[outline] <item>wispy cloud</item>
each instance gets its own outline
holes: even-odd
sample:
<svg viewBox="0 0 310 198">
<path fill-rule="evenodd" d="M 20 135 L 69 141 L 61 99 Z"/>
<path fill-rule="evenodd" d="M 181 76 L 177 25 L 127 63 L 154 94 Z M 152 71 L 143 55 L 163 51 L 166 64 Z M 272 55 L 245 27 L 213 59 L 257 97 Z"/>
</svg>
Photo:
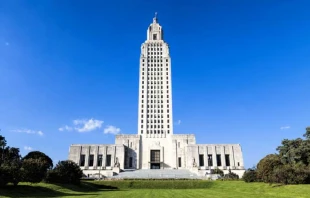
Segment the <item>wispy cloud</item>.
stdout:
<svg viewBox="0 0 310 198">
<path fill-rule="evenodd" d="M 287 130 L 291 128 L 290 126 L 283 126 L 279 128 L 282 130 Z"/>
<path fill-rule="evenodd" d="M 24 150 L 29 151 L 33 150 L 33 148 L 29 146 L 24 146 Z"/>
<path fill-rule="evenodd" d="M 66 125 L 63 127 L 61 127 L 57 130 L 62 131 L 72 131 L 73 129 L 73 128 Z"/>
<path fill-rule="evenodd" d="M 103 123 L 104 122 L 100 120 L 96 120 L 92 119 L 87 120 L 83 119 L 85 120 L 74 120 L 73 122 L 76 127 L 74 128 L 79 132 L 86 132 L 94 130 L 98 128 L 102 128 L 101 127 Z"/>
<path fill-rule="evenodd" d="M 42 136 L 45 134 L 41 131 L 39 131 L 27 129 L 17 129 L 13 130 L 10 131 L 14 132 L 22 133 L 31 134 L 35 134 L 41 136 Z"/>
<path fill-rule="evenodd" d="M 181 124 L 181 120 L 177 120 L 179 121 L 175 122 L 175 125 L 180 125 Z"/>
<path fill-rule="evenodd" d="M 121 129 L 114 126 L 108 125 L 110 126 L 107 126 L 104 130 L 104 134 L 115 134 L 113 135 L 119 134 L 121 130 L 119 130 Z"/>
<path fill-rule="evenodd" d="M 62 131 L 70 131 L 74 130 L 78 132 L 87 132 L 95 130 L 101 128 L 103 123 L 105 123 L 101 120 L 97 120 L 92 118 L 90 119 L 79 119 L 73 120 L 73 126 L 64 125 L 66 126 L 62 127 L 61 127 L 57 130 Z"/>
</svg>

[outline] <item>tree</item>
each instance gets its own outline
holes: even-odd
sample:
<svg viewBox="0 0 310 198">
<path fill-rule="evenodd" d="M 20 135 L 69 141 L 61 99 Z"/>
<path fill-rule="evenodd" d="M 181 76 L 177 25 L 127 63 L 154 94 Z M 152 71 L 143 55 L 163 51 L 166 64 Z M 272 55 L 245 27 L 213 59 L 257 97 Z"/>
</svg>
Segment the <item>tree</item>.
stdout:
<svg viewBox="0 0 310 198">
<path fill-rule="evenodd" d="M 4 160 L 4 150 L 7 144 L 7 143 L 5 139 L 6 138 L 0 135 L 0 149 L 1 153 L 0 166 L 1 164 Z"/>
<path fill-rule="evenodd" d="M 7 144 L 5 138 L 6 137 L 0 136 L 0 151 L 1 155 L 0 162 L 0 186 L 3 186 L 10 182 L 14 184 L 15 185 L 17 185 L 21 179 L 20 169 L 21 167 L 21 157 L 19 153 L 19 149 L 17 148 L 7 146 Z"/>
<path fill-rule="evenodd" d="M 275 154 L 271 154 L 266 156 L 261 160 L 260 160 L 257 166 L 257 174 L 258 178 L 265 182 L 270 183 L 272 183 L 274 178 L 273 175 L 273 173 L 274 169 L 282 165 L 283 165 L 280 159 L 279 155 Z"/>
<path fill-rule="evenodd" d="M 36 183 L 40 182 L 45 178 L 47 170 L 46 167 L 46 163 L 44 160 L 38 159 L 34 159 L 31 158 L 27 159 L 23 159 L 22 163 L 23 181 L 27 182 Z"/>
<path fill-rule="evenodd" d="M 79 166 L 75 162 L 68 160 L 64 161 L 62 161 L 58 162 L 58 163 L 53 170 L 48 171 L 47 177 L 46 178 L 46 182 L 53 183 L 65 183 L 76 184 L 80 184 L 80 179 L 83 175 L 83 173 Z"/>
<path fill-rule="evenodd" d="M 28 159 L 37 159 L 43 162 L 44 162 L 46 170 L 54 168 L 53 167 L 53 162 L 51 158 L 42 152 L 38 151 L 31 151 L 33 152 L 29 152 L 23 159 L 23 160 Z"/>
<path fill-rule="evenodd" d="M 248 171 L 247 169 L 243 175 L 242 179 L 246 182 L 254 182 L 258 181 L 257 177 L 257 173 L 256 168 L 249 168 Z"/>
</svg>

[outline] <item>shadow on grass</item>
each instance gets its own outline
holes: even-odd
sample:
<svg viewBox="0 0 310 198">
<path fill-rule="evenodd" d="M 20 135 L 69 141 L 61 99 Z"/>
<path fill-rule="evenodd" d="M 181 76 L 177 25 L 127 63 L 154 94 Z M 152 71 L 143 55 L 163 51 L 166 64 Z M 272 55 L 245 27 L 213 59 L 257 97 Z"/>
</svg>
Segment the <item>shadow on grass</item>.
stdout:
<svg viewBox="0 0 310 198">
<path fill-rule="evenodd" d="M 0 191 L 0 196 L 13 197 L 36 197 L 40 198 L 49 197 L 53 197 L 72 196 L 77 196 L 92 195 L 96 195 L 98 194 L 86 193 L 78 193 L 62 192 L 48 188 L 40 186 L 24 185 L 19 185 L 15 187 L 13 186 L 6 186 L 5 188 L 1 188 Z"/>
<path fill-rule="evenodd" d="M 62 184 L 53 184 L 62 188 L 77 192 L 91 192 L 106 191 L 115 190 L 113 191 L 119 190 L 118 187 L 111 186 L 107 185 L 99 185 L 95 183 L 87 182 L 81 182 L 81 184 L 80 185 Z"/>
<path fill-rule="evenodd" d="M 67 184 L 52 184 L 50 187 L 41 186 L 28 184 L 22 184 L 15 187 L 11 185 L 9 185 L 4 188 L 0 188 L 0 197 L 4 196 L 7 197 L 37 197 L 39 198 L 50 197 L 75 196 L 76 197 L 88 195 L 88 196 L 93 195 L 98 195 L 105 191 L 117 191 L 118 189 L 117 187 L 101 185 L 97 185 L 92 183 L 84 182 L 82 182 L 79 186 Z M 52 185 L 55 185 L 53 189 Z"/>
</svg>

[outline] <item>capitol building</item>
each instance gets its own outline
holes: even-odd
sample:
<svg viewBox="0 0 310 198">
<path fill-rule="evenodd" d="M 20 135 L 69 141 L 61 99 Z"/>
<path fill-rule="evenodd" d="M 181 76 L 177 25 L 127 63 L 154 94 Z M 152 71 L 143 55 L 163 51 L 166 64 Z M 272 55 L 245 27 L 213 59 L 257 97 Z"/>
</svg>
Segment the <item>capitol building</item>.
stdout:
<svg viewBox="0 0 310 198">
<path fill-rule="evenodd" d="M 69 151 L 69 159 L 79 164 L 85 175 L 90 177 L 97 174 L 100 169 L 100 174 L 108 177 L 117 174 L 122 174 L 125 170 L 137 171 L 146 169 L 177 170 L 186 170 L 194 174 L 201 176 L 210 173 L 211 170 L 217 168 L 221 169 L 227 174 L 229 170 L 241 176 L 245 172 L 241 144 L 196 144 L 196 139 L 194 134 L 174 134 L 173 125 L 173 115 L 172 84 L 171 74 L 172 70 L 169 50 L 169 46 L 164 40 L 163 30 L 155 16 L 152 21 L 147 30 L 147 38 L 141 47 L 139 78 L 138 115 L 138 130 L 136 134 L 124 134 L 115 136 L 115 144 L 71 144 Z"/>
</svg>

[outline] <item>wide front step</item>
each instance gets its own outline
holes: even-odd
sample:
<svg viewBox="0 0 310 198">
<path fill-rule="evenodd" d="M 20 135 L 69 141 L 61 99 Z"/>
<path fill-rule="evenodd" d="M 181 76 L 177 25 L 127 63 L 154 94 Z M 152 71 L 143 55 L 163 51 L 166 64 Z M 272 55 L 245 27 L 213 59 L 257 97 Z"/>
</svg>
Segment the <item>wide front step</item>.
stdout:
<svg viewBox="0 0 310 198">
<path fill-rule="evenodd" d="M 156 170 L 158 169 L 154 170 L 134 170 L 136 171 L 130 170 L 125 170 L 117 175 L 113 176 L 113 178 L 157 178 L 191 178 L 193 179 L 198 178 L 197 174 L 193 173 L 188 170 L 179 170 L 171 169 L 173 170 L 166 169 L 162 169 Z"/>
</svg>

